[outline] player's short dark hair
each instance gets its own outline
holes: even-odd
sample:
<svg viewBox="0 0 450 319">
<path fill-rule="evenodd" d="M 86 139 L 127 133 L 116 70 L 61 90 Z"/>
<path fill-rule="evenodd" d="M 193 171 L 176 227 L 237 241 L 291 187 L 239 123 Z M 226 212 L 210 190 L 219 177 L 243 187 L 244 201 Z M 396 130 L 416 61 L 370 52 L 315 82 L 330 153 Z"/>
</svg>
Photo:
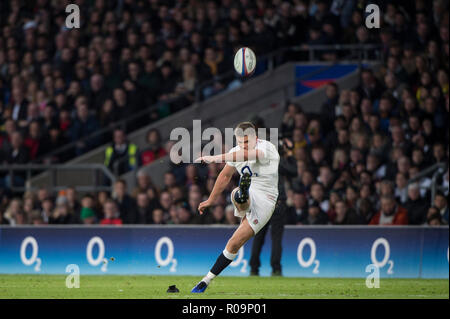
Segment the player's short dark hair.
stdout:
<svg viewBox="0 0 450 319">
<path fill-rule="evenodd" d="M 237 125 L 234 132 L 235 132 L 235 135 L 238 136 L 242 137 L 246 135 L 256 135 L 256 129 L 253 123 L 246 121 L 248 122 L 242 122 Z"/>
</svg>

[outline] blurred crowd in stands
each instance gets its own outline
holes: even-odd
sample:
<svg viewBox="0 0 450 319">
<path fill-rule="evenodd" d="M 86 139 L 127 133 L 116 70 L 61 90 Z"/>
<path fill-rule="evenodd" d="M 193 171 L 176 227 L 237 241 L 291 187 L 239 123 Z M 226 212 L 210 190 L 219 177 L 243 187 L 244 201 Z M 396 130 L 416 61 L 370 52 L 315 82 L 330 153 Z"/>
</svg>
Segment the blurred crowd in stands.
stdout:
<svg viewBox="0 0 450 319">
<path fill-rule="evenodd" d="M 313 114 L 304 112 L 301 105 L 287 102 L 280 131 L 283 138 L 291 140 L 295 147 L 288 152 L 297 162 L 297 176 L 289 180 L 286 186 L 289 209 L 285 219 L 288 224 L 385 224 L 435 225 L 448 224 L 448 170 L 437 182 L 442 188 L 431 201 L 430 176 L 408 184 L 422 170 L 436 163 L 448 163 L 449 75 L 449 22 L 448 1 L 369 1 L 380 4 L 382 14 L 381 29 L 366 29 L 364 7 L 370 2 L 353 0 L 233 1 L 94 1 L 92 6 L 80 0 L 82 23 L 81 29 L 67 30 L 64 26 L 66 1 L 56 2 L 37 0 L 33 2 L 12 1 L 0 3 L 0 164 L 22 164 L 39 159 L 45 162 L 61 162 L 111 140 L 112 144 L 105 152 L 105 165 L 120 175 L 130 170 L 136 170 L 137 188 L 130 194 L 123 179 L 116 182 L 111 193 L 79 194 L 73 187 L 54 194 L 44 188 L 18 196 L 7 189 L 13 183 L 24 184 L 23 176 L 18 175 L 15 182 L 0 170 L 0 224 L 66 224 L 70 223 L 129 224 L 237 223 L 228 195 L 237 183 L 237 175 L 209 214 L 198 215 L 197 205 L 208 196 L 222 165 L 174 165 L 164 176 L 164 187 L 157 188 L 142 167 L 168 154 L 171 144 L 161 140 L 158 130 L 150 130 L 147 136 L 148 148 L 141 150 L 127 140 L 127 130 L 117 129 L 105 140 L 80 140 L 85 136 L 156 103 L 159 107 L 143 122 L 151 123 L 192 103 L 196 85 L 230 69 L 234 50 L 245 43 L 261 55 L 283 46 L 346 43 L 377 43 L 382 45 L 383 66 L 379 69 L 363 69 L 359 86 L 347 91 L 332 83 L 326 85 L 327 101 Z M 76 153 L 63 158 L 44 157 L 51 151 L 71 141 L 77 142 Z M 223 90 L 228 84 L 218 81 L 202 93 L 207 96 Z M 336 53 L 331 51 L 321 54 L 321 60 L 336 60 Z M 163 102 L 188 92 L 181 102 L 168 104 Z"/>
</svg>

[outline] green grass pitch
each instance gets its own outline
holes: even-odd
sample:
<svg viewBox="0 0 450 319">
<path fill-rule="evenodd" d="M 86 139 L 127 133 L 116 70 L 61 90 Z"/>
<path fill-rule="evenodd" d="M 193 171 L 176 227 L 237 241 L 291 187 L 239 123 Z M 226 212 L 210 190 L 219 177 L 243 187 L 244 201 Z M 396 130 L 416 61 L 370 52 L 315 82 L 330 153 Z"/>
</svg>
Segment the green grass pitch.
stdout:
<svg viewBox="0 0 450 319">
<path fill-rule="evenodd" d="M 380 288 L 367 288 L 365 284 L 365 278 L 358 279 L 267 277 L 230 277 L 224 276 L 216 278 L 204 294 L 191 294 L 190 290 L 201 278 L 197 276 L 152 276 L 80 275 L 80 288 L 66 289 L 66 275 L 0 275 L 0 299 L 16 299 L 20 298 L 37 299 L 55 298 L 59 299 L 70 298 L 106 299 L 110 298 L 119 299 L 125 298 L 138 299 L 188 299 L 192 298 L 231 299 L 247 298 L 252 299 L 280 299 L 289 298 L 300 299 L 363 298 L 367 299 L 378 298 L 386 299 L 391 298 L 399 299 L 410 298 L 449 298 L 449 279 L 380 279 Z M 169 285 L 176 285 L 180 293 L 166 293 Z"/>
</svg>

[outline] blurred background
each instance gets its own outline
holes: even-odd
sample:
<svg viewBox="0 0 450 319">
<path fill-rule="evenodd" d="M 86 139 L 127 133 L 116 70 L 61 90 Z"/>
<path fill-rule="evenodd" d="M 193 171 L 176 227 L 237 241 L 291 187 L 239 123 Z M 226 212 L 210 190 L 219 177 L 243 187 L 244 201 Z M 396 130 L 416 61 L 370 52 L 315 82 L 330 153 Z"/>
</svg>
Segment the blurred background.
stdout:
<svg viewBox="0 0 450 319">
<path fill-rule="evenodd" d="M 380 224 L 413 225 L 448 225 L 448 160 L 449 64 L 448 1 L 362 1 L 352 0 L 234 1 L 82 0 L 74 1 L 80 8 L 80 29 L 68 29 L 65 25 L 67 1 L 12 1 L 0 2 L 0 224 L 15 225 L 34 224 L 237 224 L 228 195 L 237 183 L 237 175 L 209 213 L 199 217 L 196 211 L 199 203 L 207 198 L 223 165 L 172 164 L 168 155 L 174 142 L 169 140 L 170 130 L 176 127 L 192 128 L 192 119 L 202 119 L 202 129 L 232 127 L 242 120 L 252 120 L 258 127 L 279 128 L 279 149 L 283 158 L 291 158 L 295 167 L 290 175 L 281 177 L 286 193 L 285 224 L 317 225 Z M 234 52 L 243 45 L 252 48 L 257 55 L 257 68 L 253 77 L 241 78 L 233 69 Z M 372 2 L 380 7 L 380 29 L 367 29 L 365 8 Z"/>
</svg>

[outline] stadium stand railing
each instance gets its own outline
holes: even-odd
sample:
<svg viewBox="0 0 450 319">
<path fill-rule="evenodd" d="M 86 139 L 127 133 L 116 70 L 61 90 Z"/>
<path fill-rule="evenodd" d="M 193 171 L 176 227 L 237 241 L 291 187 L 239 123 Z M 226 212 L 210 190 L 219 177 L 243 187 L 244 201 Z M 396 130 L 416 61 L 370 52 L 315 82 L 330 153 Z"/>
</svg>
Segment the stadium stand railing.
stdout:
<svg viewBox="0 0 450 319">
<path fill-rule="evenodd" d="M 421 189 L 431 189 L 431 205 L 433 205 L 435 196 L 438 191 L 445 191 L 444 187 L 438 184 L 438 179 L 446 173 L 448 169 L 448 163 L 437 163 L 423 170 L 414 177 L 408 180 L 408 185 L 414 183 L 418 182 Z M 423 179 L 430 176 L 431 176 L 431 185 L 425 186 L 419 182 L 423 180 Z"/>
</svg>

